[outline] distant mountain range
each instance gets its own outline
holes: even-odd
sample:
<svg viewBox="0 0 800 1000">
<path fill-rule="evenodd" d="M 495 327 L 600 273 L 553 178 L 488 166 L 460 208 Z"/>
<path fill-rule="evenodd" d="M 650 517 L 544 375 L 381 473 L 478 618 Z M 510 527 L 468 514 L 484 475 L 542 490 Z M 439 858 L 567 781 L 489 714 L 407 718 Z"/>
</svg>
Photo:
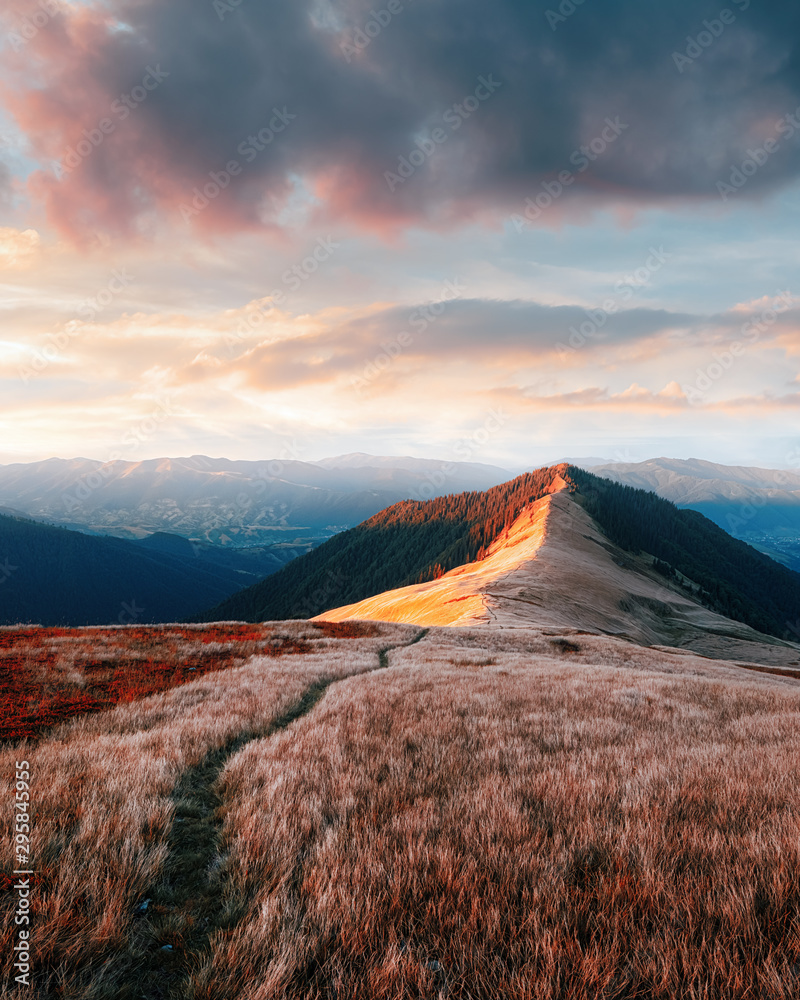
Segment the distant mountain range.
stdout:
<svg viewBox="0 0 800 1000">
<path fill-rule="evenodd" d="M 295 543 L 309 545 L 364 520 L 385 507 L 410 496 L 425 499 L 447 493 L 486 488 L 508 479 L 508 472 L 495 466 L 351 454 L 314 463 L 288 460 L 250 462 L 197 457 L 104 463 L 83 459 L 52 459 L 37 463 L 0 466 L 0 504 L 31 517 L 81 531 L 139 540 L 159 531 L 217 545 L 241 546 Z"/>
<path fill-rule="evenodd" d="M 800 472 L 728 466 L 695 459 L 685 460 L 659 458 L 639 463 L 615 463 L 592 466 L 590 471 L 616 482 L 653 491 L 679 506 L 697 510 L 736 537 L 744 539 L 761 551 L 800 572 Z"/>
<path fill-rule="evenodd" d="M 471 492 L 424 502 L 406 501 L 392 506 L 353 529 L 343 532 L 267 579 L 222 602 L 205 615 L 204 619 L 274 620 L 322 615 L 330 609 L 362 602 L 384 592 L 433 581 L 454 570 L 484 559 L 524 513 L 553 492 L 567 492 L 592 520 L 595 534 L 617 548 L 640 559 L 671 588 L 678 588 L 692 604 L 782 639 L 792 638 L 800 624 L 800 576 L 728 534 L 698 512 L 680 509 L 650 492 L 625 487 L 567 464 L 531 472 L 484 492 Z"/>
</svg>

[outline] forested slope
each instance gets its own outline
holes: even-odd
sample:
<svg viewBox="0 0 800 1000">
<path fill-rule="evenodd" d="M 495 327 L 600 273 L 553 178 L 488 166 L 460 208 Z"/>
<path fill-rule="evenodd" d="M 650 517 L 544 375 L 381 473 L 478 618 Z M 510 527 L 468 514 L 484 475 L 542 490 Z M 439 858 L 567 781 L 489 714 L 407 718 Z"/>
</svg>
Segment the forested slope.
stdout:
<svg viewBox="0 0 800 1000">
<path fill-rule="evenodd" d="M 353 529 L 337 535 L 312 552 L 302 556 L 271 577 L 232 596 L 202 618 L 209 620 L 240 619 L 250 621 L 311 617 L 331 607 L 356 602 L 388 589 L 436 578 L 451 569 L 481 557 L 494 539 L 515 520 L 524 508 L 549 493 L 556 475 L 567 470 L 567 465 L 533 471 L 484 492 L 465 492 L 428 501 L 403 501 L 385 509 Z"/>
<path fill-rule="evenodd" d="M 185 621 L 199 607 L 217 602 L 240 587 L 241 573 L 223 566 L 215 566 L 196 559 L 148 549 L 132 542 L 103 537 L 94 537 L 16 517 L 0 516 L 0 624 L 30 623 L 71 626 Z"/>
</svg>

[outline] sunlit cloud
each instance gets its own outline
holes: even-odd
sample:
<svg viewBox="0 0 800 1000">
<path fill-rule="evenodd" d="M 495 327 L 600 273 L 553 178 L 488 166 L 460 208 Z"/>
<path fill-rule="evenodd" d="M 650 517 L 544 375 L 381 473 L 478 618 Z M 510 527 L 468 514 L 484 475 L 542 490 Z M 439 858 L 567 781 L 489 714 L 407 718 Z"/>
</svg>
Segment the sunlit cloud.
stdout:
<svg viewBox="0 0 800 1000">
<path fill-rule="evenodd" d="M 36 230 L 28 229 L 21 231 L 7 227 L 0 229 L 0 271 L 9 269 L 30 267 L 35 261 L 41 242 L 40 235 Z"/>
</svg>

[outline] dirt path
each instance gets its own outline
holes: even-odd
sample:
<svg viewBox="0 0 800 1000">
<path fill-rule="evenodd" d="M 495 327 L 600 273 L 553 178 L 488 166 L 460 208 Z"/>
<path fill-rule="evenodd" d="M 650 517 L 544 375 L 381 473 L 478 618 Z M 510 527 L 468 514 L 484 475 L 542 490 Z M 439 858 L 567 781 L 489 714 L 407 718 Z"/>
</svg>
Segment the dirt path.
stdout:
<svg viewBox="0 0 800 1000">
<path fill-rule="evenodd" d="M 213 933 L 233 927 L 243 915 L 238 905 L 225 891 L 229 878 L 219 854 L 222 846 L 223 802 L 218 792 L 218 779 L 227 762 L 251 741 L 267 738 L 285 729 L 312 710 L 323 697 L 328 687 L 344 678 L 317 681 L 280 717 L 262 731 L 243 733 L 207 755 L 198 766 L 187 771 L 176 786 L 172 797 L 175 804 L 174 820 L 168 839 L 169 854 L 159 881 L 148 894 L 147 907 L 137 915 L 132 944 L 134 953 L 145 954 L 144 962 L 134 964 L 119 1000 L 187 1000 L 190 976 L 200 968 L 209 951 L 209 939 Z M 409 642 L 388 646 L 378 652 L 375 671 L 389 668 L 389 652 L 418 643 L 429 631 L 425 628 Z"/>
</svg>

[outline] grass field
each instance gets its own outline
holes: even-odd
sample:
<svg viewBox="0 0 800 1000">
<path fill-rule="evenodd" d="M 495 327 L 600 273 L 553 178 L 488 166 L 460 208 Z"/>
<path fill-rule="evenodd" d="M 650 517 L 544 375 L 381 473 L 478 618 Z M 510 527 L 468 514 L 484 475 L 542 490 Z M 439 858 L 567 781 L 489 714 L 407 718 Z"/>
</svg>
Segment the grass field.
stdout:
<svg viewBox="0 0 800 1000">
<path fill-rule="evenodd" d="M 420 630 L 410 626 L 324 627 L 301 622 L 267 626 L 269 636 L 241 638 L 246 657 L 222 658 L 223 669 L 154 695 L 68 722 L 3 752 L 1 794 L 11 801 L 14 760 L 31 761 L 36 889 L 33 922 L 34 987 L 6 990 L 12 998 L 335 998 L 665 998 L 789 1000 L 800 993 L 800 691 L 796 679 L 592 636 L 515 631 Z M 14 936 L 9 900 L 3 911 L 3 953 L 9 955 Z M 203 632 L 181 637 L 185 657 L 202 644 Z M 247 649 L 247 642 L 270 642 L 277 655 Z M 3 811 L 2 838 L 9 843 L 8 813 Z"/>
</svg>

